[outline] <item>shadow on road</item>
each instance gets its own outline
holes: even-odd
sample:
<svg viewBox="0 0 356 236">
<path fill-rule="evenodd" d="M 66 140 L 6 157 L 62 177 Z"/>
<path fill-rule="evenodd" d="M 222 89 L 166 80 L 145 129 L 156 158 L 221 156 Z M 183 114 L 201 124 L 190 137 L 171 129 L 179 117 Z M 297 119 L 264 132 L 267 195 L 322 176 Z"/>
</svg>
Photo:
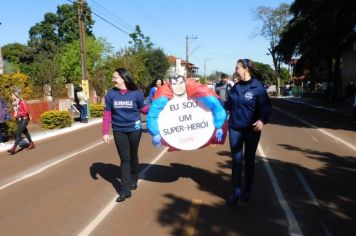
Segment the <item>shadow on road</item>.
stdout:
<svg viewBox="0 0 356 236">
<path fill-rule="evenodd" d="M 356 176 L 356 156 L 339 156 L 329 152 L 324 152 L 311 149 L 304 149 L 296 146 L 284 144 L 279 145 L 292 152 L 299 152 L 304 156 L 312 160 L 316 160 L 321 163 L 321 167 L 317 169 L 309 168 L 292 163 L 277 161 L 279 160 L 269 160 L 273 168 L 290 175 L 294 174 L 296 178 L 297 170 L 303 175 L 306 181 L 315 195 L 320 207 L 311 201 L 307 192 L 300 192 L 296 195 L 288 191 L 285 193 L 291 204 L 296 206 L 295 208 L 296 214 L 302 217 L 307 217 L 308 211 L 314 208 L 315 217 L 320 218 L 329 229 L 333 235 L 353 235 L 356 229 L 356 190 L 355 186 Z M 292 189 L 294 184 L 298 185 L 299 189 L 303 187 L 300 182 L 296 183 L 292 183 L 287 178 L 280 180 L 282 185 L 284 184 L 287 188 Z M 310 229 L 314 226 L 310 224 L 310 227 L 305 227 Z"/>
<path fill-rule="evenodd" d="M 113 164 L 103 163 L 93 163 L 89 169 L 91 177 L 96 180 L 98 179 L 98 175 L 104 179 L 108 182 L 111 183 L 116 192 L 119 194 L 119 193 L 121 186 L 119 179 L 121 175 L 121 171 L 119 166 Z"/>
<path fill-rule="evenodd" d="M 320 128 L 323 128 L 339 130 L 356 131 L 356 126 L 352 122 L 351 111 L 349 116 L 341 113 L 336 112 L 322 109 L 319 109 L 304 105 L 300 104 L 292 103 L 282 99 L 272 99 L 273 107 L 277 108 L 272 110 L 272 116 L 269 123 L 286 126 L 302 127 L 306 127 L 306 125 L 300 122 L 295 122 L 294 118 L 292 118 L 285 113 L 281 114 L 281 111 L 276 110 L 279 109 L 289 113 L 299 118 Z"/>
</svg>

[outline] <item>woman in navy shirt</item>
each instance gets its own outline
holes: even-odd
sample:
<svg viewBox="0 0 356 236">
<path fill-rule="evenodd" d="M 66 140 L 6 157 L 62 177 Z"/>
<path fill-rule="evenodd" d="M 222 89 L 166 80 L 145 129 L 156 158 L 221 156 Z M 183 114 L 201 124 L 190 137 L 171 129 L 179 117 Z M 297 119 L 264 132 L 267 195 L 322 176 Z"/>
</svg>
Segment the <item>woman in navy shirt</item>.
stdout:
<svg viewBox="0 0 356 236">
<path fill-rule="evenodd" d="M 229 138 L 232 157 L 232 176 L 233 194 L 228 200 L 229 205 L 235 205 L 239 200 L 243 200 L 247 201 L 250 195 L 254 175 L 255 155 L 263 126 L 268 122 L 271 112 L 271 104 L 265 88 L 261 82 L 257 80 L 258 74 L 257 70 L 249 59 L 239 59 L 236 65 L 236 73 L 239 80 L 231 89 L 229 93 L 226 108 L 230 113 L 229 122 Z M 241 184 L 242 162 L 243 158 L 245 162 L 245 188 L 243 192 L 241 189 Z"/>
<path fill-rule="evenodd" d="M 117 68 L 113 74 L 112 80 L 115 84 L 115 87 L 108 91 L 105 100 L 105 108 L 102 127 L 103 139 L 105 143 L 109 143 L 109 127 L 111 122 L 116 147 L 121 161 L 121 189 L 118 197 L 115 201 L 122 202 L 127 198 L 131 197 L 131 190 L 135 190 L 137 188 L 138 176 L 138 149 L 142 131 L 141 117 L 140 112 L 147 113 L 149 107 L 144 104 L 144 97 L 142 92 L 133 81 L 127 69 L 121 68 Z"/>
</svg>

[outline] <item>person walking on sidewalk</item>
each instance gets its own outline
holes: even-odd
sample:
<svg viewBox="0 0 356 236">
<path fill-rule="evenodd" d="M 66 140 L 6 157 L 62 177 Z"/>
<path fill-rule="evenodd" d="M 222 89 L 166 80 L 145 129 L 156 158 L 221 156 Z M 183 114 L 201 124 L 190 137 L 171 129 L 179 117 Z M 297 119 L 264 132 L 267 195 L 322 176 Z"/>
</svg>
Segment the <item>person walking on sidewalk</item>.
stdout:
<svg viewBox="0 0 356 236">
<path fill-rule="evenodd" d="M 227 99 L 226 108 L 231 114 L 228 121 L 229 129 L 229 137 L 232 160 L 232 180 L 233 192 L 231 197 L 226 200 L 229 205 L 235 205 L 239 200 L 243 200 L 247 201 L 250 195 L 253 181 L 255 165 L 255 155 L 263 127 L 268 122 L 271 112 L 271 103 L 264 86 L 260 81 L 257 69 L 249 59 L 238 59 L 236 66 L 236 72 L 239 80 L 231 89 Z M 243 192 L 241 186 L 242 164 L 243 159 L 245 162 L 245 188 Z"/>
<path fill-rule="evenodd" d="M 29 111 L 28 107 L 26 103 L 21 97 L 21 89 L 15 87 L 12 91 L 11 97 L 13 101 L 14 108 L 15 114 L 14 112 L 14 116 L 16 119 L 17 126 L 15 142 L 11 149 L 7 150 L 10 154 L 14 154 L 16 153 L 16 149 L 20 142 L 22 137 L 22 133 L 24 134 L 29 143 L 28 147 L 26 149 L 30 150 L 35 148 L 35 146 L 31 138 L 31 136 L 27 128 L 28 123 L 29 125 L 30 118 Z"/>
<path fill-rule="evenodd" d="M 148 106 L 144 104 L 144 96 L 141 90 L 136 86 L 127 69 L 121 68 L 117 68 L 113 74 L 112 80 L 115 84 L 115 87 L 109 90 L 105 98 L 105 107 L 102 126 L 103 140 L 105 143 L 109 143 L 109 127 L 111 122 L 116 147 L 121 161 L 121 188 L 116 201 L 121 202 L 127 198 L 131 197 L 131 190 L 135 190 L 137 188 L 138 176 L 138 149 L 142 132 L 142 125 L 140 112 L 146 114 L 148 110 Z"/>
</svg>

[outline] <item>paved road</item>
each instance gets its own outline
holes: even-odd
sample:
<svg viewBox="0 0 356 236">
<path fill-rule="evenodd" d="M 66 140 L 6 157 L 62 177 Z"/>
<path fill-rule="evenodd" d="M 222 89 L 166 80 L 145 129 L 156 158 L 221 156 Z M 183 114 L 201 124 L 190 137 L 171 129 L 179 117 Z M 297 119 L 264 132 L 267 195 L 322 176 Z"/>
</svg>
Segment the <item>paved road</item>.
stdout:
<svg viewBox="0 0 356 236">
<path fill-rule="evenodd" d="M 225 207 L 225 198 L 230 194 L 230 164 L 228 141 L 225 145 L 211 146 L 200 150 L 181 152 L 168 152 L 163 148 L 157 149 L 152 147 L 149 135 L 144 132 L 139 152 L 141 173 L 139 186 L 131 198 L 122 203 L 116 203 L 115 199 L 120 186 L 119 178 L 120 174 L 119 163 L 113 141 L 108 145 L 101 143 L 100 124 L 94 125 L 37 142 L 37 148 L 32 151 L 22 151 L 12 157 L 4 152 L 0 153 L 0 235 L 217 235 L 353 235 L 356 228 L 355 206 L 356 192 L 354 185 L 356 178 L 356 137 L 355 130 L 346 124 L 347 116 L 282 100 L 273 100 L 274 108 L 271 123 L 265 127 L 256 160 L 256 173 L 252 200 L 247 204 L 241 204 L 234 208 Z"/>
</svg>

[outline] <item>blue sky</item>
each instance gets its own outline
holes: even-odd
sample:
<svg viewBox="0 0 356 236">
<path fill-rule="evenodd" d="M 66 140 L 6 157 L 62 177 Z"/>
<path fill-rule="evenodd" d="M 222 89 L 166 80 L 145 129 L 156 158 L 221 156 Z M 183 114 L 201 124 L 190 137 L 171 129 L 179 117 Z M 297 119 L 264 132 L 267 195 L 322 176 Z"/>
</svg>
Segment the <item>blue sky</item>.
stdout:
<svg viewBox="0 0 356 236">
<path fill-rule="evenodd" d="M 251 0 L 247 1 L 233 0 L 208 1 L 204 0 L 117 0 L 87 0 L 93 11 L 128 33 L 133 32 L 135 25 L 139 25 L 143 33 L 151 38 L 152 43 L 164 50 L 166 54 L 175 56 L 185 59 L 186 36 L 197 36 L 196 40 L 189 40 L 189 61 L 199 67 L 199 74 L 204 74 L 204 63 L 206 67 L 206 74 L 209 75 L 213 71 L 222 71 L 229 74 L 233 73 L 236 60 L 240 58 L 249 58 L 256 61 L 272 65 L 272 59 L 267 54 L 268 43 L 264 38 L 252 36 L 259 31 L 260 22 L 254 20 L 253 9 L 259 6 L 277 7 L 281 3 L 291 3 L 291 0 Z M 28 1 L 20 0 L 2 1 L 0 11 L 0 46 L 16 42 L 27 44 L 29 28 L 43 20 L 44 14 L 48 12 L 56 12 L 57 6 L 66 3 L 70 4 L 69 0 L 34 0 Z M 128 45 L 129 36 L 94 15 L 95 24 L 93 29 L 95 36 L 105 38 L 113 47 L 116 51 Z"/>
</svg>

